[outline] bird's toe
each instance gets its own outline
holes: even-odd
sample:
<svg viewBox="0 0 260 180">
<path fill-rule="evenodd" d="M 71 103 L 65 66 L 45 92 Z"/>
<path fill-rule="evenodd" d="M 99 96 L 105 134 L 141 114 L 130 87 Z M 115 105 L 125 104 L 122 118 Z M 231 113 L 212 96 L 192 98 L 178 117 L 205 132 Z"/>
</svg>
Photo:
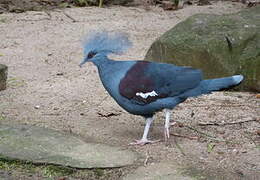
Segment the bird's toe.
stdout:
<svg viewBox="0 0 260 180">
<path fill-rule="evenodd" d="M 169 124 L 171 125 L 169 126 L 173 126 L 177 124 L 177 122 L 175 121 Z"/>
<path fill-rule="evenodd" d="M 139 140 L 136 140 L 128 145 L 139 145 L 143 146 L 143 145 L 156 143 L 160 141 L 161 140 L 154 140 L 143 139 Z"/>
</svg>

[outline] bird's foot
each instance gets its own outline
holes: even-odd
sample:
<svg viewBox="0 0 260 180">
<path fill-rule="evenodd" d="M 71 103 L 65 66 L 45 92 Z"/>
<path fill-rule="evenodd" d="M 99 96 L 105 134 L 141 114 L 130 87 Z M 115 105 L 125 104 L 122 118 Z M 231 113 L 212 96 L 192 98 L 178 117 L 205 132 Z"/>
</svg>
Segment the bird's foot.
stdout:
<svg viewBox="0 0 260 180">
<path fill-rule="evenodd" d="M 156 143 L 161 141 L 159 140 L 152 140 L 154 141 L 146 139 L 142 139 L 140 140 L 134 140 L 136 141 L 129 144 L 130 145 L 141 145 L 142 146 L 146 144 L 151 144 Z"/>
<path fill-rule="evenodd" d="M 170 123 L 167 127 L 167 124 L 164 129 L 164 134 L 165 142 L 167 142 L 170 137 L 170 133 L 169 130 L 170 126 L 175 126 L 176 124 L 175 120 L 174 122 Z"/>
</svg>

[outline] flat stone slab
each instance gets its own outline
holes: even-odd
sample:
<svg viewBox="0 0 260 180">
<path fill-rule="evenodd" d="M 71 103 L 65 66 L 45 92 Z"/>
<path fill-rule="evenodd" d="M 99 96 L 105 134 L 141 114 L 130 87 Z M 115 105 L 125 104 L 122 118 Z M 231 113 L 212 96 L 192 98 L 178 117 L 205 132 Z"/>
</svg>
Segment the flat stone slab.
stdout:
<svg viewBox="0 0 260 180">
<path fill-rule="evenodd" d="M 76 137 L 60 132 L 49 129 L 34 126 L 22 125 L 0 125 L 0 155 L 12 159 L 16 159 L 28 161 L 35 163 L 41 163 L 54 164 L 78 168 L 107 168 L 128 166 L 134 163 L 138 157 L 137 153 L 128 150 L 124 150 L 119 147 L 114 147 L 102 144 L 88 143 L 85 142 Z"/>
<path fill-rule="evenodd" d="M 157 163 L 144 167 L 145 166 L 140 167 L 132 174 L 127 175 L 123 180 L 166 180 L 193 180 L 195 179 L 187 175 L 183 175 L 180 169 L 181 168 L 177 166 L 172 163 Z"/>
</svg>

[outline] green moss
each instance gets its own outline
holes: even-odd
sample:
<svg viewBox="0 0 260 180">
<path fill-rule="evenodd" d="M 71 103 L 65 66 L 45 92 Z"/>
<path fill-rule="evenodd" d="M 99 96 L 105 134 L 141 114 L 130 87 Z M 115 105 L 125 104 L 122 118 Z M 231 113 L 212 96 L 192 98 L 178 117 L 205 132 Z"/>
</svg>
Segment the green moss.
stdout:
<svg viewBox="0 0 260 180">
<path fill-rule="evenodd" d="M 45 177 L 54 177 L 65 176 L 73 174 L 75 171 L 74 169 L 66 167 L 51 165 L 36 165 L 30 162 L 9 159 L 0 155 L 0 168 L 1 170 L 12 171 L 19 171 L 24 172 L 30 174 L 39 174 Z"/>
<path fill-rule="evenodd" d="M 24 162 L 17 160 L 12 160 L 7 158 L 0 155 L 0 169 L 2 170 L 6 170 L 10 171 L 16 169 L 16 170 L 20 170 L 30 173 L 34 173 L 35 171 L 35 167 L 32 163 L 28 162 Z"/>
<path fill-rule="evenodd" d="M 3 17 L 0 17 L 0 23 L 6 23 L 7 21 L 7 19 Z"/>
<path fill-rule="evenodd" d="M 52 165 L 36 164 L 29 162 L 11 159 L 8 158 L 0 155 L 0 170 L 12 172 L 21 172 L 26 174 L 30 176 L 30 174 L 36 174 L 40 176 L 44 177 L 48 179 L 55 179 L 58 177 L 71 177 L 83 179 L 95 179 L 106 180 L 117 179 L 122 176 L 122 169 L 120 168 L 108 169 L 76 169 L 68 167 Z"/>
<path fill-rule="evenodd" d="M 104 170 L 102 169 L 94 169 L 94 171 L 95 175 L 99 177 L 104 175 Z"/>
<path fill-rule="evenodd" d="M 18 87 L 23 87 L 27 84 L 26 83 L 23 79 L 16 77 L 11 77 L 7 79 L 8 88 L 9 87 L 13 88 Z"/>
<path fill-rule="evenodd" d="M 50 165 L 46 165 L 48 166 L 44 166 L 41 170 L 42 174 L 46 177 L 54 177 L 67 176 L 72 174 L 76 171 L 70 168 L 58 166 Z"/>
<path fill-rule="evenodd" d="M 64 2 L 60 4 L 59 5 L 60 8 L 65 8 L 70 7 L 70 4 L 68 2 Z"/>
<path fill-rule="evenodd" d="M 5 116 L 1 114 L 0 115 L 0 121 L 1 121 L 5 120 Z"/>
<path fill-rule="evenodd" d="M 83 6 L 94 5 L 98 5 L 99 0 L 74 0 L 73 2 L 76 6 L 85 7 Z"/>
</svg>

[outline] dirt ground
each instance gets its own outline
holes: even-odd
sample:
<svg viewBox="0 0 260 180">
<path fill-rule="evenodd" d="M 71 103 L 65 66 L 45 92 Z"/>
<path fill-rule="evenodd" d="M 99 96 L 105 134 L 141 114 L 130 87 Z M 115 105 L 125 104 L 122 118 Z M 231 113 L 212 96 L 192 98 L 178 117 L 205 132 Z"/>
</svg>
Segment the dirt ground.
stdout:
<svg viewBox="0 0 260 180">
<path fill-rule="evenodd" d="M 51 128 L 81 136 L 85 140 L 89 142 L 97 142 L 124 147 L 140 153 L 144 158 L 139 161 L 136 166 L 142 166 L 147 156 L 147 166 L 161 162 L 173 162 L 188 168 L 188 171 L 200 171 L 210 177 L 222 177 L 218 179 L 260 179 L 260 156 L 259 152 L 260 134 L 259 130 L 260 102 L 253 93 L 225 92 L 220 92 L 188 100 L 174 109 L 172 119 L 180 122 L 178 126 L 171 128 L 171 132 L 186 136 L 195 136 L 199 139 L 190 139 L 181 137 L 171 136 L 168 143 L 160 142 L 156 144 L 141 146 L 127 146 L 130 142 L 141 137 L 145 123 L 142 117 L 130 115 L 117 105 L 104 89 L 99 79 L 96 67 L 92 64 L 86 64 L 82 69 L 78 66 L 83 57 L 81 45 L 82 40 L 88 32 L 99 30 L 118 31 L 127 32 L 134 46 L 123 56 L 113 58 L 125 60 L 131 60 L 142 59 L 152 42 L 158 37 L 178 23 L 190 16 L 197 13 L 209 13 L 222 14 L 236 12 L 244 8 L 242 4 L 229 2 L 219 2 L 209 6 L 187 6 L 183 9 L 176 11 L 164 11 L 160 8 L 152 7 L 148 11 L 140 7 L 120 7 L 116 6 L 105 8 L 88 7 L 36 12 L 30 11 L 18 14 L 6 13 L 0 15 L 0 62 L 9 66 L 8 89 L 0 92 L 0 124 L 16 123 L 27 124 Z M 158 113 L 150 134 L 151 139 L 163 139 L 163 113 Z M 213 125 L 202 125 L 206 123 L 213 123 Z M 195 131 L 205 132 L 207 135 Z"/>
</svg>

